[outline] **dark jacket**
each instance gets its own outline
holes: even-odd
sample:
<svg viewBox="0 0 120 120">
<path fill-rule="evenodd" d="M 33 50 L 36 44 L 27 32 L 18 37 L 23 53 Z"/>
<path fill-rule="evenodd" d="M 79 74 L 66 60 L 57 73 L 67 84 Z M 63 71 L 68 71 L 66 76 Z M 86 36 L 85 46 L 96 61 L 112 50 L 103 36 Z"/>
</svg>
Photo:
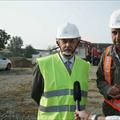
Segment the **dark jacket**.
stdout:
<svg viewBox="0 0 120 120">
<path fill-rule="evenodd" d="M 103 63 L 104 65 L 105 50 L 101 57 L 100 63 L 99 63 L 96 75 L 97 75 L 97 81 L 96 79 L 97 85 L 97 86 L 100 92 L 104 97 L 104 98 L 108 99 L 112 99 L 108 96 L 108 93 L 111 88 L 111 86 L 105 81 L 104 76 L 104 72 L 103 65 L 104 67 Z M 115 84 L 120 85 L 120 63 L 117 57 L 116 56 L 113 48 L 115 47 L 113 46 L 111 46 L 111 50 L 109 51 L 108 55 L 112 56 L 111 72 L 111 76 L 112 84 L 113 85 Z"/>
<path fill-rule="evenodd" d="M 31 97 L 35 100 L 38 105 L 39 105 L 39 102 L 43 92 L 44 88 L 44 82 L 43 77 L 40 71 L 38 64 L 35 66 L 35 68 L 33 74 L 33 83 Z"/>
</svg>

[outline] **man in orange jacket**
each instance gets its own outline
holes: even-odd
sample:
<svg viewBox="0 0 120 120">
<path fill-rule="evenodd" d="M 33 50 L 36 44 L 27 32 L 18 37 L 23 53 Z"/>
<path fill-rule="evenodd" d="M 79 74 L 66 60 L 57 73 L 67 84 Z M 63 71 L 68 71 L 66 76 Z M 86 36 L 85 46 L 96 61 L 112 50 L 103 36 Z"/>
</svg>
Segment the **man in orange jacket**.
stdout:
<svg viewBox="0 0 120 120">
<path fill-rule="evenodd" d="M 113 12 L 110 18 L 110 20 L 109 27 L 111 28 L 111 32 L 113 43 L 113 45 L 108 47 L 104 52 L 102 55 L 98 68 L 97 73 L 97 86 L 100 92 L 104 97 L 104 101 L 103 104 L 102 109 L 105 116 L 117 115 L 120 116 L 120 9 L 118 10 Z"/>
</svg>

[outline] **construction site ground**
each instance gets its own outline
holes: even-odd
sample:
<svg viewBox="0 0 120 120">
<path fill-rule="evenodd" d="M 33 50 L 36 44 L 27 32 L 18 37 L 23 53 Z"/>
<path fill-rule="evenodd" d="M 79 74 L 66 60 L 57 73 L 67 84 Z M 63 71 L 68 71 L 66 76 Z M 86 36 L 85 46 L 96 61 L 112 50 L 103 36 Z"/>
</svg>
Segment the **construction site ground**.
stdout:
<svg viewBox="0 0 120 120">
<path fill-rule="evenodd" d="M 0 120 L 36 120 L 37 114 L 37 105 L 31 98 L 32 79 L 33 68 L 12 68 L 11 71 L 0 71 Z M 90 73 L 89 86 L 88 99 L 87 110 L 93 113 L 102 113 L 101 111 L 101 107 L 103 99 L 103 98 L 100 94 L 96 86 L 96 71 L 97 67 L 92 65 Z"/>
</svg>

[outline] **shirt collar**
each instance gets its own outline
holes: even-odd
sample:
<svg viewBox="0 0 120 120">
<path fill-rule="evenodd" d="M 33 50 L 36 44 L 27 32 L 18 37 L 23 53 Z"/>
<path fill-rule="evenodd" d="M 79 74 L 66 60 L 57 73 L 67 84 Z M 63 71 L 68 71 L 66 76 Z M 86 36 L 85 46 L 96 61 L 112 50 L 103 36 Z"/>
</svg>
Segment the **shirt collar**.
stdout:
<svg viewBox="0 0 120 120">
<path fill-rule="evenodd" d="M 62 60 L 64 63 L 68 61 L 68 59 L 67 59 L 63 56 L 61 52 L 60 51 L 60 56 Z M 74 61 L 74 56 L 70 59 L 69 60 L 73 65 Z"/>
<path fill-rule="evenodd" d="M 120 63 L 120 59 L 116 51 L 115 47 L 114 46 L 113 51 L 114 53 L 116 58 L 117 58 Z"/>
</svg>

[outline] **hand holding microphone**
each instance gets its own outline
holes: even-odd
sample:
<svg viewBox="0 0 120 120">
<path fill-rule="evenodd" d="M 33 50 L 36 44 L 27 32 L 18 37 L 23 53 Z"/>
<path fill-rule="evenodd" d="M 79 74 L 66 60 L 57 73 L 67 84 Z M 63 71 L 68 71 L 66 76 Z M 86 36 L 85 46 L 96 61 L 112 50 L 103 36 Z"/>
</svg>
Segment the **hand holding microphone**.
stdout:
<svg viewBox="0 0 120 120">
<path fill-rule="evenodd" d="M 80 111 L 80 105 L 79 104 L 81 100 L 81 90 L 79 81 L 75 81 L 74 83 L 73 90 L 74 100 L 76 103 L 76 110 L 79 111 Z"/>
<path fill-rule="evenodd" d="M 80 120 L 82 119 L 78 116 L 80 115 L 76 113 L 79 111 L 80 111 L 80 105 L 79 104 L 81 100 L 81 90 L 79 81 L 75 81 L 74 83 L 73 90 L 74 101 L 76 102 L 76 109 L 75 116 L 75 120 Z"/>
</svg>

